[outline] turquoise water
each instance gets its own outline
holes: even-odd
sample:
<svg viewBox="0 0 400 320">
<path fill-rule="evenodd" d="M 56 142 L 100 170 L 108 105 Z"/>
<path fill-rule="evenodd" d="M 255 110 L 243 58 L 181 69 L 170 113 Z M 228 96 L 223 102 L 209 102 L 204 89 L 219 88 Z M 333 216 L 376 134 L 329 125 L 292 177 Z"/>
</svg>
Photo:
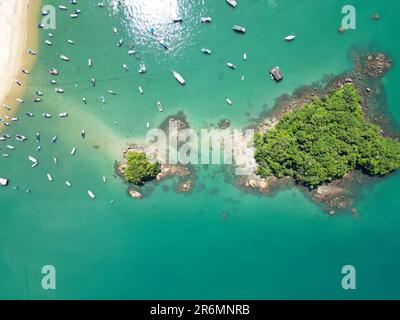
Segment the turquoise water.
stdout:
<svg viewBox="0 0 400 320">
<path fill-rule="evenodd" d="M 224 1 L 130 0 L 123 7 L 109 6 L 100 10 L 97 0 L 79 2 L 82 15 L 75 20 L 69 18 L 68 13 L 57 10 L 57 24 L 51 48 L 44 44 L 47 32 L 41 31 L 39 62 L 33 71 L 25 98 L 29 101 L 37 88 L 45 93 L 42 104 L 25 103 L 20 110 L 20 120 L 6 131 L 10 134 L 23 133 L 30 139 L 23 144 L 12 142 L 16 149 L 5 151 L 5 142 L 0 142 L 1 153 L 8 152 L 9 158 L 0 158 L 0 175 L 10 178 L 10 187 L 0 189 L 0 298 L 39 299 L 158 298 L 162 299 L 217 298 L 400 298 L 400 223 L 398 189 L 400 181 L 399 172 L 361 189 L 355 205 L 359 212 L 358 218 L 347 212 L 331 217 L 298 190 L 288 188 L 272 196 L 244 193 L 227 180 L 225 168 L 220 166 L 199 167 L 193 192 L 186 194 L 176 193 L 173 179 L 152 187 L 146 198 L 139 201 L 128 198 L 126 185 L 114 176 L 114 163 L 125 143 L 143 139 L 147 131 L 146 122 L 155 128 L 168 116 L 184 110 L 191 127 L 203 128 L 227 118 L 238 128 L 247 125 L 262 112 L 272 108 L 276 98 L 303 85 L 321 81 L 327 75 L 340 73 L 352 68 L 349 50 L 366 47 L 388 52 L 395 62 L 400 61 L 400 49 L 396 38 L 400 30 L 397 15 L 400 3 L 388 0 L 368 4 L 360 0 L 352 1 L 357 10 L 357 29 L 340 35 L 336 32 L 342 18 L 341 9 L 347 1 L 240 0 L 237 9 L 230 8 Z M 399 69 L 396 63 L 383 80 L 389 115 L 397 126 L 400 122 L 399 99 L 396 88 L 400 85 Z M 357 290 L 349 292 L 341 289 L 341 267 L 349 263 L 357 268 Z M 41 268 L 49 263 L 57 269 L 57 291 L 44 291 L 41 287 Z M 53 66 L 60 70 L 58 87 L 66 89 L 63 95 L 55 95 L 48 71 Z M 280 84 L 272 83 L 266 73 L 273 65 L 279 65 L 286 76 Z M 147 31 L 153 25 L 172 47 L 166 52 Z M 56 115 L 64 110 L 70 113 L 69 119 L 44 119 L 38 115 L 45 111 Z M 187 85 L 181 88 L 172 77 L 170 69 L 175 69 L 185 77 Z M 248 30 L 245 36 L 232 33 L 231 26 L 242 23 Z M 37 154 L 34 134 L 40 128 L 43 149 Z M 31 170 L 27 157 L 30 153 L 40 160 L 39 166 Z M 141 61 L 147 65 L 149 71 L 143 76 L 136 72 Z M 288 45 L 281 38 L 294 32 L 298 38 Z M 200 16 L 212 16 L 213 21 L 210 25 L 199 24 Z M 212 55 L 206 56 L 199 51 L 203 46 L 213 49 Z M 97 198 L 94 202 L 87 197 L 87 189 L 95 191 Z M 177 14 L 183 18 L 183 24 L 169 23 Z M 158 113 L 156 100 L 162 100 L 165 113 Z M 127 52 L 132 43 L 138 55 L 129 57 Z M 238 66 L 234 72 L 226 67 L 228 60 Z M 376 12 L 381 14 L 381 21 L 373 21 L 370 16 Z M 25 111 L 36 112 L 36 118 L 25 118 Z M 46 178 L 48 171 L 56 179 L 51 185 Z M 75 158 L 68 155 L 74 145 L 78 149 Z M 86 128 L 87 139 L 80 139 L 81 128 Z M 48 142 L 55 134 L 60 138 L 55 145 Z M 59 59 L 61 53 L 72 59 L 67 63 Z M 67 179 L 73 183 L 72 189 L 67 189 L 63 183 Z M 228 212 L 228 220 L 221 222 L 221 212 Z M 86 62 L 89 57 L 93 57 L 93 67 L 89 69 Z M 235 103 L 230 108 L 225 101 L 229 96 Z M 97 78 L 96 88 L 91 88 L 91 77 Z M 117 91 L 117 96 L 107 95 L 108 88 Z M 121 37 L 126 40 L 120 49 L 116 45 Z M 146 93 L 142 97 L 136 88 L 141 85 Z M 52 156 L 59 158 L 59 166 L 53 164 Z M 104 106 L 100 101 L 102 94 L 108 99 Z M 76 41 L 73 46 L 66 43 L 68 38 Z M 123 70 L 122 63 L 129 65 L 128 73 Z M 247 61 L 241 60 L 244 52 L 249 56 Z M 118 36 L 113 33 L 113 26 L 118 28 Z M 87 106 L 82 103 L 82 96 L 87 98 Z M 102 176 L 109 178 L 105 185 Z M 243 73 L 246 81 L 239 81 Z"/>
</svg>

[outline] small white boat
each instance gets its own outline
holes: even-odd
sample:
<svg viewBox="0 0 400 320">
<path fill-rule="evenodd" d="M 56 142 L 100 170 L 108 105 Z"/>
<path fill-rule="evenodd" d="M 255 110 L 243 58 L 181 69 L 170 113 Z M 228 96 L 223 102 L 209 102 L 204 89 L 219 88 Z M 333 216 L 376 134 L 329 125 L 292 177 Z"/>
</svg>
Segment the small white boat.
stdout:
<svg viewBox="0 0 400 320">
<path fill-rule="evenodd" d="M 186 83 L 183 77 L 178 73 L 174 70 L 172 70 L 173 75 L 178 82 L 182 85 L 186 85 L 184 84 Z"/>
<path fill-rule="evenodd" d="M 58 6 L 60 10 L 65 10 L 63 11 L 67 10 L 67 7 L 65 5 L 60 5 Z"/>
<path fill-rule="evenodd" d="M 163 107 L 160 101 L 157 102 L 157 107 L 160 112 L 163 112 Z"/>
<path fill-rule="evenodd" d="M 94 193 L 92 191 L 88 190 L 88 194 L 91 199 L 95 199 L 96 197 Z"/>
<path fill-rule="evenodd" d="M 74 41 L 69 39 L 70 40 L 67 40 L 68 43 L 72 45 L 74 44 Z"/>
<path fill-rule="evenodd" d="M 121 38 L 117 44 L 118 47 L 121 47 L 124 41 L 122 38 Z"/>
<path fill-rule="evenodd" d="M 48 182 L 53 182 L 54 180 L 51 174 L 47 173 L 47 179 L 50 181 Z"/>
<path fill-rule="evenodd" d="M 234 25 L 233 28 L 234 31 L 240 33 L 246 33 L 246 28 L 242 26 L 236 25 Z"/>
<path fill-rule="evenodd" d="M 229 63 L 228 61 L 227 66 L 232 69 L 236 69 L 236 65 L 232 64 L 234 63 Z"/>
<path fill-rule="evenodd" d="M 76 154 L 76 147 L 75 147 L 71 150 L 70 154 L 73 156 Z"/>
<path fill-rule="evenodd" d="M 129 56 L 131 56 L 135 54 L 137 52 L 134 50 L 129 50 L 128 53 Z"/>
<path fill-rule="evenodd" d="M 70 188 L 72 186 L 71 183 L 72 182 L 66 181 L 65 182 L 66 186 Z"/>
<path fill-rule="evenodd" d="M 234 0 L 226 0 L 228 4 L 235 8 L 237 6 L 237 2 Z"/>
<path fill-rule="evenodd" d="M 63 118 L 68 117 L 68 113 L 67 112 L 63 112 L 59 114 L 59 117 Z"/>
<path fill-rule="evenodd" d="M 56 166 L 58 163 L 58 159 L 55 157 L 53 157 L 53 161 Z"/>
<path fill-rule="evenodd" d="M 16 140 L 20 142 L 23 142 L 27 140 L 27 138 L 25 136 L 17 134 L 16 136 Z"/>
<path fill-rule="evenodd" d="M 212 52 L 212 50 L 207 48 L 203 48 L 201 49 L 204 54 L 206 54 L 210 55 Z"/>
<path fill-rule="evenodd" d="M 150 123 L 148 122 L 147 121 L 146 128 L 150 128 Z"/>
<path fill-rule="evenodd" d="M 52 42 L 48 40 L 45 40 L 45 42 L 48 46 L 52 46 Z"/>
<path fill-rule="evenodd" d="M 123 69 L 126 71 L 128 71 L 128 66 L 125 64 L 123 64 Z"/>
<path fill-rule="evenodd" d="M 159 42 L 166 50 L 169 49 L 169 46 L 167 42 L 163 39 L 159 39 Z"/>
<path fill-rule="evenodd" d="M 227 101 L 228 105 L 232 105 L 233 103 L 231 99 L 227 98 L 226 99 L 226 103 Z"/>
<path fill-rule="evenodd" d="M 143 96 L 144 92 L 144 91 L 142 87 L 140 86 L 139 85 L 138 89 L 141 95 L 142 94 Z"/>
<path fill-rule="evenodd" d="M 247 53 L 243 53 L 243 60 L 247 60 Z"/>
<path fill-rule="evenodd" d="M 62 59 L 64 61 L 69 61 L 70 59 L 66 56 L 64 55 L 60 55 L 60 59 Z"/>
<path fill-rule="evenodd" d="M 91 67 L 92 65 L 92 58 L 89 58 L 88 61 L 88 66 Z"/>
<path fill-rule="evenodd" d="M 212 22 L 212 18 L 210 17 L 201 17 L 200 21 L 202 22 L 200 23 L 210 23 Z"/>
<path fill-rule="evenodd" d="M 60 88 L 55 88 L 55 92 L 58 93 L 64 93 L 64 89 Z"/>
<path fill-rule="evenodd" d="M 105 184 L 107 182 L 107 178 L 104 176 L 103 175 L 102 179 Z"/>
<path fill-rule="evenodd" d="M 81 134 L 82 139 L 83 139 L 87 136 L 86 135 L 85 129 L 82 129 Z"/>
<path fill-rule="evenodd" d="M 118 29 L 115 27 L 113 27 L 113 30 L 115 34 L 118 33 Z"/>
<path fill-rule="evenodd" d="M 72 18 L 77 18 L 79 15 L 76 13 L 71 13 L 70 16 Z"/>
<path fill-rule="evenodd" d="M 112 95 L 117 95 L 115 91 L 113 90 L 108 90 L 108 93 Z"/>
<path fill-rule="evenodd" d="M 146 73 L 147 69 L 146 65 L 142 64 L 140 64 L 139 68 L 138 73 L 142 73 L 140 74 Z"/>
<path fill-rule="evenodd" d="M 283 39 L 286 41 L 292 41 L 297 37 L 294 35 L 289 35 Z"/>
<path fill-rule="evenodd" d="M 0 185 L 3 186 L 7 186 L 8 184 L 8 179 L 4 178 L 0 178 Z"/>
</svg>

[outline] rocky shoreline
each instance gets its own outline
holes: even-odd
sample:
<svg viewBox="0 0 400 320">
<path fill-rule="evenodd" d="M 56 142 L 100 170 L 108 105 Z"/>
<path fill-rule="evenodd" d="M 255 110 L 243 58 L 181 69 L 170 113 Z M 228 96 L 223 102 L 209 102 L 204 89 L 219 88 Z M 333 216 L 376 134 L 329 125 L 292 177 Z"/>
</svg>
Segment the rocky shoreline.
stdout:
<svg viewBox="0 0 400 320">
<path fill-rule="evenodd" d="M 275 127 L 279 122 L 282 116 L 299 108 L 312 101 L 315 97 L 324 96 L 348 83 L 353 83 L 357 89 L 362 98 L 361 105 L 365 116 L 369 122 L 376 124 L 382 127 L 383 117 L 378 117 L 372 114 L 369 107 L 372 96 L 381 94 L 381 90 L 376 90 L 376 86 L 379 85 L 379 78 L 383 76 L 392 67 L 393 62 L 388 56 L 383 53 L 369 53 L 359 55 L 355 57 L 355 70 L 329 79 L 323 88 L 316 86 L 305 86 L 295 91 L 291 96 L 285 95 L 278 98 L 272 111 L 265 115 L 261 115 L 257 123 L 254 126 L 257 132 L 265 133 Z M 353 214 L 357 214 L 357 210 L 354 206 L 354 197 L 351 186 L 359 174 L 352 172 L 342 178 L 327 184 L 322 185 L 313 190 L 299 186 L 303 191 L 309 195 L 313 201 L 323 204 L 329 214 L 334 214 L 339 210 L 350 209 Z M 296 185 L 292 178 L 286 177 L 279 179 L 272 175 L 266 179 L 254 174 L 249 176 L 239 178 L 237 182 L 237 186 L 246 191 L 256 191 L 262 194 L 269 194 L 281 188 L 286 185 Z M 381 134 L 396 137 L 394 132 L 388 128 L 388 131 L 382 129 Z M 375 87 L 371 88 L 374 83 Z"/>
<path fill-rule="evenodd" d="M 161 164 L 161 172 L 157 174 L 154 180 L 155 182 L 159 182 L 167 178 L 174 177 L 178 178 L 176 190 L 179 192 L 186 193 L 192 190 L 194 183 L 194 176 L 192 171 L 188 166 L 178 165 L 174 165 L 163 162 Z M 127 163 L 126 157 L 129 152 L 142 152 L 148 155 L 154 155 L 155 151 L 149 148 L 135 144 L 129 144 L 124 150 L 122 160 L 116 163 L 115 167 L 116 175 L 125 180 L 124 174 Z M 176 115 L 169 117 L 158 127 L 168 133 L 170 125 L 174 125 L 178 128 L 178 132 L 189 127 L 189 125 L 186 121 L 185 113 L 181 112 Z M 146 191 L 144 186 L 129 184 L 128 193 L 132 198 L 139 199 L 144 198 Z"/>
</svg>

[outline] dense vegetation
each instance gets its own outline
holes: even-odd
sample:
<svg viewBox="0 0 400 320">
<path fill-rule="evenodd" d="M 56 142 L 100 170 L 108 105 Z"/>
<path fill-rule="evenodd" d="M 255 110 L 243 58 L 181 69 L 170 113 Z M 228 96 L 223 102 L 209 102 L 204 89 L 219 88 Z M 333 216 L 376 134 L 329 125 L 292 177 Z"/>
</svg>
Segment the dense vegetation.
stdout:
<svg viewBox="0 0 400 320">
<path fill-rule="evenodd" d="M 299 109 L 284 115 L 275 128 L 265 134 L 258 134 L 255 139 L 256 150 L 255 155 L 258 165 L 258 174 L 264 177 L 273 174 L 278 177 L 291 176 L 298 182 L 312 188 L 324 183 L 342 177 L 353 169 L 361 169 L 365 172 L 372 175 L 386 175 L 400 167 L 400 143 L 393 139 L 382 137 L 378 127 L 367 122 L 363 116 L 360 97 L 354 86 L 349 84 L 333 92 L 327 97 L 317 98 L 312 102 Z"/>
<path fill-rule="evenodd" d="M 127 162 L 126 167 L 124 173 L 125 178 L 128 182 L 133 183 L 138 185 L 142 184 L 146 181 L 153 179 L 161 172 L 160 163 L 153 163 L 148 160 L 144 152 L 128 152 L 126 158 Z"/>
</svg>

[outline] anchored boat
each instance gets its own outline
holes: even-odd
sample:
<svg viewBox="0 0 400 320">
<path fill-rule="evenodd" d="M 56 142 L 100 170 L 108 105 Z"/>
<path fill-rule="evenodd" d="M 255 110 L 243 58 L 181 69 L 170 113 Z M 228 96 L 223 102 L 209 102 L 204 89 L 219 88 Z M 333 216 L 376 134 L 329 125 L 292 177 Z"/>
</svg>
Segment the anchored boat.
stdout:
<svg viewBox="0 0 400 320">
<path fill-rule="evenodd" d="M 172 70 L 173 75 L 178 82 L 182 85 L 186 85 L 184 84 L 186 83 L 184 79 L 179 73 L 174 70 Z"/>
</svg>

